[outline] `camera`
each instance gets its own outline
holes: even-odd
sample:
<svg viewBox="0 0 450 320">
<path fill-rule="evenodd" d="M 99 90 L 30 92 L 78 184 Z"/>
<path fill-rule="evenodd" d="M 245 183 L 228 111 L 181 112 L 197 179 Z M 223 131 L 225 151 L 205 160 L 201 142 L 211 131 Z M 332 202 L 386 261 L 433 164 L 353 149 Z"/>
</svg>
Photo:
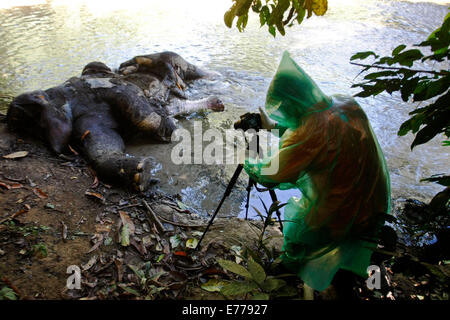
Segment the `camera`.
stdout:
<svg viewBox="0 0 450 320">
<path fill-rule="evenodd" d="M 241 129 L 244 131 L 246 131 L 250 129 L 253 129 L 257 131 L 261 129 L 262 127 L 261 117 L 259 113 L 246 113 L 242 115 L 241 115 L 239 120 L 234 123 L 234 129 Z"/>
</svg>

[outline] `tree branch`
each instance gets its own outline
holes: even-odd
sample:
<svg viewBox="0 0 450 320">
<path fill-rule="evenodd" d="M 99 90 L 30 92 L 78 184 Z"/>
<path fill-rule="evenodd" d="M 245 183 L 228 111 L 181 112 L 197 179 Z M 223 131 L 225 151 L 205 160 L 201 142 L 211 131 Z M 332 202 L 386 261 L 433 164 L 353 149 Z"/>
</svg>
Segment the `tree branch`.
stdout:
<svg viewBox="0 0 450 320">
<path fill-rule="evenodd" d="M 449 75 L 450 73 L 450 72 L 444 71 L 421 70 L 404 68 L 405 67 L 389 67 L 373 64 L 372 65 L 362 64 L 354 62 L 350 62 L 350 64 L 351 64 L 363 67 L 371 68 L 375 68 L 387 70 L 393 70 L 398 71 L 403 69 L 414 72 L 419 73 L 427 73 L 435 75 L 444 76 Z"/>
<path fill-rule="evenodd" d="M 291 7 L 290 11 L 287 18 L 283 23 L 283 25 L 287 25 L 291 20 L 295 11 L 295 8 L 293 7 Z"/>
</svg>

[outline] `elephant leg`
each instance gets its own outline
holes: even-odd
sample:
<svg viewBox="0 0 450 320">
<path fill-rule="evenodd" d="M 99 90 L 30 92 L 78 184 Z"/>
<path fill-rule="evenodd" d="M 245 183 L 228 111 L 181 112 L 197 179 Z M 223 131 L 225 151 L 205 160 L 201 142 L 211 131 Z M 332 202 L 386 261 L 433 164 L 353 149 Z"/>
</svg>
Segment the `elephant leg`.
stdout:
<svg viewBox="0 0 450 320">
<path fill-rule="evenodd" d="M 166 142 L 170 141 L 172 133 L 177 127 L 170 116 L 160 106 L 157 102 L 153 102 L 146 98 L 143 91 L 135 85 L 130 83 L 126 84 L 113 84 L 106 79 L 86 79 L 85 81 L 94 88 L 98 98 L 110 105 L 112 112 L 122 118 L 121 125 L 126 127 L 126 123 L 131 124 L 130 128 L 154 139 Z"/>
<path fill-rule="evenodd" d="M 224 110 L 224 106 L 221 100 L 216 97 L 209 97 L 204 99 L 196 100 L 188 100 L 172 99 L 166 107 L 169 112 L 172 116 L 176 116 L 189 114 L 200 111 L 212 110 L 213 111 L 219 112 Z"/>
<path fill-rule="evenodd" d="M 152 158 L 146 157 L 138 157 L 130 155 L 124 153 L 125 147 L 123 139 L 115 129 L 110 126 L 104 124 L 103 121 L 96 116 L 86 116 L 76 120 L 74 127 L 74 137 L 79 142 L 86 157 L 100 178 L 104 180 L 126 185 L 137 191 L 145 191 L 153 181 L 151 171 L 154 163 Z"/>
<path fill-rule="evenodd" d="M 148 55 L 137 56 L 121 64 L 119 68 L 119 73 L 124 75 L 132 73 L 138 70 L 144 70 L 154 72 L 157 74 L 161 74 L 157 67 L 162 65 L 165 63 L 170 64 L 174 69 L 179 80 L 184 81 L 194 80 L 202 78 L 213 78 L 219 75 L 218 73 L 209 71 L 203 70 L 188 62 L 179 55 L 173 52 L 161 52 Z"/>
</svg>

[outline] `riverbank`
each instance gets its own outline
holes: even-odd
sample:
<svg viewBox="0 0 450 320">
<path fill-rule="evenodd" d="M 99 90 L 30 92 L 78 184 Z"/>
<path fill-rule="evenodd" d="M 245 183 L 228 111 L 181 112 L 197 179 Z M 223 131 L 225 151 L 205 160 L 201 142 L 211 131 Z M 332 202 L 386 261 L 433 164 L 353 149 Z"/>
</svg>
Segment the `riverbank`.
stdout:
<svg viewBox="0 0 450 320">
<path fill-rule="evenodd" d="M 0 152 L 2 156 L 18 151 L 26 153 L 24 157 L 0 160 L 0 275 L 3 283 L 14 289 L 19 298 L 36 299 L 105 298 L 136 298 L 140 288 L 139 271 L 144 264 L 153 277 L 154 292 L 147 291 L 149 298 L 162 298 L 171 299 L 186 298 L 193 294 L 195 298 L 207 298 L 212 294 L 207 291 L 196 293 L 203 281 L 224 271 L 215 268 L 215 258 L 233 256 L 234 249 L 257 240 L 258 235 L 252 223 L 238 219 L 217 219 L 203 241 L 200 252 L 196 252 L 192 249 L 208 222 L 196 214 L 192 214 L 174 197 L 150 190 L 144 194 L 136 194 L 115 186 L 106 185 L 99 181 L 81 158 L 74 155 L 72 160 L 56 158 L 42 143 L 29 138 L 20 138 L 8 132 L 5 123 L 0 123 Z M 66 290 L 66 280 L 71 275 L 66 273 L 68 266 L 79 266 L 82 271 L 82 290 Z M 275 228 L 269 228 L 268 233 L 276 236 L 272 242 L 279 251 L 282 244 L 281 233 Z M 153 218 L 146 205 L 158 216 L 158 222 Z M 123 232 L 126 224 L 129 233 Z"/>
<path fill-rule="evenodd" d="M 217 219 L 197 252 L 194 248 L 208 220 L 190 211 L 175 195 L 164 194 L 155 189 L 142 194 L 129 192 L 119 187 L 106 185 L 99 181 L 80 156 L 75 155 L 62 159 L 50 153 L 43 143 L 30 138 L 17 136 L 8 132 L 5 123 L 0 121 L 0 258 L 0 287 L 19 299 L 224 299 L 223 294 L 218 292 L 222 285 L 236 279 L 232 272 L 225 270 L 217 263 L 219 258 L 241 263 L 245 258 L 245 247 L 267 258 L 269 254 L 279 255 L 282 244 L 282 236 L 275 224 L 266 230 L 266 248 L 273 248 L 273 254 L 257 248 L 262 223 L 234 218 L 228 219 Z M 425 260 L 417 247 L 400 245 L 395 248 L 394 257 L 386 261 L 383 270 L 389 281 L 384 281 L 382 290 L 368 291 L 363 279 L 355 279 L 352 288 L 354 297 L 362 300 L 387 299 L 448 299 L 448 278 L 450 274 L 448 262 L 435 255 L 432 260 Z M 68 289 L 66 285 L 71 273 L 67 271 L 70 266 L 79 267 L 81 272 L 81 290 Z M 302 293 L 302 282 L 291 277 L 295 292 L 286 298 L 300 297 Z M 332 289 L 316 295 L 316 299 L 340 298 Z M 19 151 L 24 152 L 7 159 L 2 157 Z M 239 298 L 251 298 L 245 295 Z"/>
</svg>

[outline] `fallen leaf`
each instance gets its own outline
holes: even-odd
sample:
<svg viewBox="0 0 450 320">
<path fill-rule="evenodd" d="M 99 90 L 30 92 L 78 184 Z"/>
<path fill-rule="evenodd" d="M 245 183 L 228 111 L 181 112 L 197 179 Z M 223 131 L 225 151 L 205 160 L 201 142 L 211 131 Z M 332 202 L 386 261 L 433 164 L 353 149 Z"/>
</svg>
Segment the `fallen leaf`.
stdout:
<svg viewBox="0 0 450 320">
<path fill-rule="evenodd" d="M 116 258 L 114 261 L 115 264 L 117 269 L 117 278 L 119 282 L 122 282 L 123 276 L 123 259 Z"/>
<path fill-rule="evenodd" d="M 3 156 L 3 158 L 8 159 L 13 159 L 22 158 L 27 156 L 29 152 L 27 151 L 20 151 L 16 152 Z"/>
<path fill-rule="evenodd" d="M 106 232 L 110 232 L 112 227 L 111 225 L 96 224 L 95 226 L 96 232 L 97 233 Z"/>
<path fill-rule="evenodd" d="M 113 242 L 113 241 L 112 237 L 106 237 L 104 240 L 104 245 L 107 246 L 111 245 Z"/>
<path fill-rule="evenodd" d="M 135 295 L 136 296 L 140 296 L 140 293 L 136 291 L 136 290 L 129 287 L 125 284 L 123 283 L 119 283 L 118 286 L 128 293 L 131 294 Z"/>
<path fill-rule="evenodd" d="M 62 238 L 64 242 L 67 238 L 67 231 L 68 229 L 66 224 L 62 221 L 60 221 L 60 222 L 62 226 Z"/>
<path fill-rule="evenodd" d="M 49 203 L 48 203 L 43 207 L 50 209 L 55 209 L 55 206 L 53 204 Z"/>
<path fill-rule="evenodd" d="M 77 156 L 79 155 L 77 151 L 73 149 L 69 144 L 68 146 L 69 148 L 72 153 Z"/>
<path fill-rule="evenodd" d="M 97 242 L 86 252 L 89 253 L 90 253 L 96 250 L 103 242 L 103 235 L 100 234 L 98 237 Z"/>
<path fill-rule="evenodd" d="M 90 134 L 90 130 L 86 130 L 81 137 L 81 141 L 83 141 L 86 137 L 86 136 Z"/>
<path fill-rule="evenodd" d="M 95 170 L 90 166 L 88 166 L 88 170 L 93 178 L 94 178 L 94 180 L 90 188 L 93 189 L 97 188 L 99 183 L 99 181 Z"/>
<path fill-rule="evenodd" d="M 240 246 L 234 245 L 232 247 L 231 245 L 231 250 L 235 253 L 233 253 L 235 256 L 235 261 L 238 265 L 239 264 L 243 261 L 241 257 L 242 255 L 242 248 Z"/>
<path fill-rule="evenodd" d="M 201 237 L 203 236 L 203 232 L 199 231 L 193 231 L 192 234 L 194 237 Z"/>
<path fill-rule="evenodd" d="M 186 280 L 187 280 L 187 275 L 179 271 L 175 271 L 173 270 L 168 272 L 171 278 L 177 282 L 182 282 Z"/>
<path fill-rule="evenodd" d="M 195 249 L 197 247 L 198 241 L 197 239 L 193 238 L 186 240 L 186 247 L 188 248 Z"/>
<path fill-rule="evenodd" d="M 129 225 L 127 224 L 125 225 L 123 225 L 121 234 L 120 235 L 120 241 L 122 246 L 129 246 L 130 244 L 130 236 Z"/>
<path fill-rule="evenodd" d="M 133 247 L 143 256 L 145 256 L 147 253 L 147 251 L 145 247 L 140 243 L 134 240 L 134 238 L 131 238 L 130 242 Z"/>
<path fill-rule="evenodd" d="M 160 254 L 156 260 L 156 263 L 159 263 L 165 256 L 165 254 Z"/>
<path fill-rule="evenodd" d="M 135 226 L 131 219 L 127 213 L 123 211 L 119 211 L 119 214 L 123 225 L 129 225 L 129 226 L 130 235 L 133 235 L 135 231 Z"/>
<path fill-rule="evenodd" d="M 122 211 L 119 211 L 120 216 L 122 224 L 122 230 L 120 236 L 121 241 L 120 241 L 122 246 L 129 246 L 131 242 L 130 237 L 134 234 L 135 230 L 135 228 L 134 224 L 131 219 L 126 212 Z"/>
<path fill-rule="evenodd" d="M 174 255 L 187 257 L 187 253 L 184 251 L 177 251 L 173 253 L 175 254 Z"/>
<path fill-rule="evenodd" d="M 9 184 L 0 181 L 0 186 L 4 188 L 9 190 L 12 189 L 18 189 L 23 187 L 23 185 L 19 183 L 15 183 Z"/>
<path fill-rule="evenodd" d="M 201 288 L 209 292 L 220 292 L 223 287 L 225 283 L 223 280 L 215 279 L 209 279 L 207 282 L 201 285 Z"/>
<path fill-rule="evenodd" d="M 0 182 L 0 186 L 8 190 L 12 189 L 11 188 L 9 185 L 3 182 Z"/>
<path fill-rule="evenodd" d="M 152 241 L 150 236 L 144 236 L 142 239 L 142 243 L 144 247 L 149 247 L 151 245 Z"/>
<path fill-rule="evenodd" d="M 81 266 L 82 270 L 84 271 L 88 270 L 96 263 L 98 258 L 97 255 L 95 255 L 91 257 L 87 263 Z"/>
<path fill-rule="evenodd" d="M 86 281 L 83 281 L 83 284 L 91 288 L 93 288 L 97 286 L 98 280 L 99 279 L 95 279 L 95 282 L 91 283 Z"/>
<path fill-rule="evenodd" d="M 205 275 L 221 274 L 225 274 L 224 273 L 222 270 L 215 268 L 210 268 L 203 271 L 204 276 Z"/>
<path fill-rule="evenodd" d="M 170 242 L 172 249 L 173 249 L 179 246 L 181 242 L 180 236 L 177 234 L 175 235 L 170 237 Z"/>
<path fill-rule="evenodd" d="M 95 176 L 94 179 L 93 184 L 91 186 L 92 190 L 93 189 L 97 188 L 99 184 L 99 180 L 97 176 Z"/>
<path fill-rule="evenodd" d="M 33 189 L 33 193 L 39 197 L 39 198 L 43 199 L 48 198 L 48 195 L 38 188 L 36 187 L 34 188 Z"/>
<path fill-rule="evenodd" d="M 96 198 L 102 202 L 105 202 L 105 198 L 100 193 L 90 192 L 91 191 L 86 191 L 85 194 L 87 196 Z"/>
<path fill-rule="evenodd" d="M 0 224 L 4 223 L 6 221 L 11 220 L 24 213 L 28 212 L 28 209 L 23 209 L 21 210 L 17 212 L 16 212 L 10 216 L 1 220 L 0 219 Z"/>
</svg>

